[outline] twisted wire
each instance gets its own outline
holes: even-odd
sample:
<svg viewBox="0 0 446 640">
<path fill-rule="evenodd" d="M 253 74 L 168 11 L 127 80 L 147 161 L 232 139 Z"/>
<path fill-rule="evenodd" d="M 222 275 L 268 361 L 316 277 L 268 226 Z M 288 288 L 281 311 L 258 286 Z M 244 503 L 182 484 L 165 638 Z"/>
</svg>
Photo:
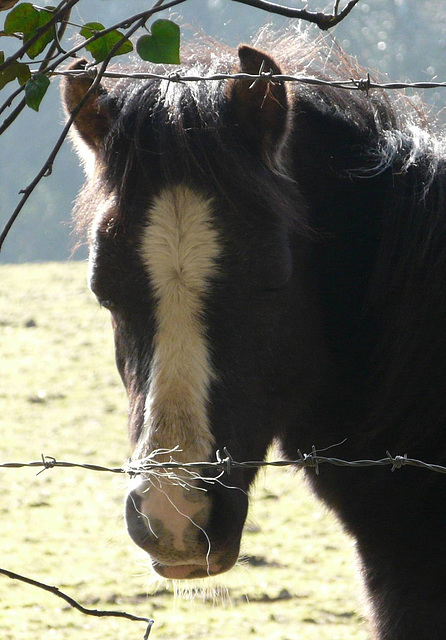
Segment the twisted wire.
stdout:
<svg viewBox="0 0 446 640">
<path fill-rule="evenodd" d="M 244 80 L 278 82 L 294 82 L 317 86 L 326 86 L 344 89 L 363 91 L 367 93 L 372 89 L 395 90 L 408 89 L 422 89 L 445 88 L 446 82 L 377 82 L 372 80 L 369 73 L 366 77 L 360 79 L 328 80 L 312 77 L 283 74 L 274 74 L 269 71 L 262 71 L 257 74 L 239 73 L 220 73 L 209 75 L 183 75 L 178 71 L 167 74 L 160 74 L 144 72 L 128 72 L 106 71 L 102 77 L 118 79 L 124 78 L 138 80 L 157 79 L 163 81 L 181 83 L 207 81 L 236 80 Z M 94 77 L 96 73 L 96 67 L 92 66 L 85 70 L 80 69 L 70 70 L 53 70 L 50 75 L 59 76 L 83 76 Z"/>
<path fill-rule="evenodd" d="M 329 464 L 339 467 L 357 468 L 378 467 L 391 467 L 391 472 L 406 467 L 415 467 L 446 475 L 446 467 L 438 464 L 423 461 L 403 455 L 392 455 L 388 450 L 385 457 L 378 459 L 343 460 L 339 458 L 320 455 L 314 446 L 311 453 L 306 454 L 298 450 L 298 458 L 291 460 L 274 460 L 270 461 L 258 460 L 238 461 L 233 459 L 226 449 L 217 452 L 217 459 L 213 462 L 206 461 L 188 462 L 178 462 L 172 459 L 164 462 L 157 461 L 153 455 L 139 461 L 129 461 L 120 467 L 112 467 L 96 464 L 57 460 L 55 457 L 42 455 L 40 460 L 28 462 L 6 462 L 0 463 L 0 469 L 40 468 L 39 474 L 46 470 L 57 468 L 79 468 L 92 471 L 125 474 L 132 476 L 154 473 L 161 471 L 182 470 L 188 472 L 192 471 L 196 473 L 205 470 L 215 470 L 229 474 L 236 469 L 247 469 L 267 467 L 278 467 L 313 468 L 318 475 L 322 464 Z"/>
</svg>

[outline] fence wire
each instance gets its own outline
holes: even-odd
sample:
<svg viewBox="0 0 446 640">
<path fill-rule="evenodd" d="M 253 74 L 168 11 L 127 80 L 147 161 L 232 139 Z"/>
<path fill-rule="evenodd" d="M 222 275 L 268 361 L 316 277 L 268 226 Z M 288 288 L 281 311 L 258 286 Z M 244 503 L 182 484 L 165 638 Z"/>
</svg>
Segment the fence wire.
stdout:
<svg viewBox="0 0 446 640">
<path fill-rule="evenodd" d="M 367 93 L 372 89 L 394 90 L 411 89 L 420 90 L 446 87 L 446 82 L 378 82 L 373 80 L 368 72 L 365 77 L 359 79 L 329 80 L 312 77 L 281 74 L 275 74 L 269 71 L 261 71 L 257 74 L 239 73 L 221 73 L 210 75 L 184 75 L 180 72 L 174 72 L 167 74 L 161 74 L 141 72 L 129 73 L 123 72 L 105 71 L 101 76 L 106 78 L 144 80 L 156 79 L 163 81 L 180 83 L 231 80 L 250 80 L 254 83 L 261 81 L 268 81 L 273 83 L 282 82 L 292 82 L 310 85 L 331 87 L 349 90 L 359 90 Z M 75 70 L 54 70 L 51 75 L 58 76 L 77 76 L 94 78 L 98 71 L 94 65 L 85 70 L 81 69 Z"/>
<path fill-rule="evenodd" d="M 359 468 L 378 467 L 391 467 L 392 472 L 403 467 L 415 467 L 446 475 L 446 467 L 438 464 L 425 462 L 417 459 L 408 457 L 407 454 L 393 456 L 388 450 L 385 457 L 378 459 L 344 460 L 339 458 L 320 455 L 314 445 L 310 454 L 298 452 L 298 458 L 294 460 L 269 460 L 235 461 L 225 447 L 222 452 L 217 451 L 216 461 L 212 462 L 201 461 L 197 462 L 178 462 L 171 457 L 169 461 L 156 461 L 156 455 L 167 455 L 171 452 L 159 451 L 144 459 L 136 461 L 129 461 L 120 467 L 110 467 L 96 464 L 75 462 L 58 460 L 52 456 L 42 455 L 40 460 L 28 462 L 6 462 L 0 463 L 0 469 L 39 468 L 38 474 L 46 470 L 57 468 L 79 468 L 92 471 L 120 474 L 126 474 L 131 477 L 139 475 L 148 475 L 161 472 L 159 470 L 173 471 L 177 470 L 196 473 L 206 470 L 215 470 L 219 472 L 225 472 L 229 475 L 234 469 L 248 469 L 266 467 L 292 467 L 296 469 L 305 468 L 313 468 L 318 476 L 321 464 L 329 464 L 339 467 Z"/>
<path fill-rule="evenodd" d="M 28 462 L 0 462 L 0 469 L 39 468 L 38 474 L 50 469 L 59 468 L 79 468 L 92 471 L 125 474 L 131 476 L 157 474 L 160 478 L 160 472 L 167 472 L 167 478 L 173 478 L 168 474 L 177 471 L 184 471 L 197 479 L 201 477 L 198 472 L 212 469 L 220 472 L 217 478 L 202 477 L 207 482 L 219 481 L 223 472 L 230 474 L 234 469 L 269 467 L 313 468 L 316 474 L 320 474 L 320 465 L 329 464 L 340 467 L 360 468 L 373 467 L 391 467 L 392 472 L 403 467 L 411 466 L 445 474 L 446 466 L 426 462 L 403 455 L 393 456 L 388 450 L 385 457 L 377 460 L 366 459 L 350 461 L 332 457 L 324 456 L 313 445 L 311 453 L 306 454 L 298 450 L 298 458 L 294 460 L 250 461 L 235 461 L 226 448 L 216 453 L 216 462 L 193 462 L 187 463 L 175 461 L 171 454 L 180 452 L 179 447 L 172 450 L 160 450 L 153 452 L 151 456 L 135 462 L 131 460 L 119 467 L 110 467 L 102 465 L 58 460 L 52 456 L 42 455 L 40 460 Z M 102 617 L 113 616 L 146 623 L 146 629 L 143 640 L 148 640 L 153 623 L 152 619 L 133 615 L 124 611 L 108 611 L 87 609 L 73 598 L 57 588 L 0 567 L 0 574 L 50 592 L 69 603 L 72 607 L 87 615 Z M 171 460 L 162 462 L 155 458 L 161 455 L 165 457 L 169 455 Z"/>
<path fill-rule="evenodd" d="M 406 454 L 393 456 L 388 450 L 385 457 L 377 460 L 366 459 L 351 461 L 321 455 L 314 445 L 310 454 L 306 454 L 298 450 L 298 458 L 294 460 L 250 461 L 235 461 L 226 448 L 216 452 L 216 460 L 212 462 L 193 462 L 187 463 L 174 461 L 172 454 L 182 452 L 178 447 L 171 450 L 157 450 L 148 457 L 137 461 L 129 461 L 120 467 L 110 467 L 102 465 L 58 460 L 54 457 L 42 454 L 40 460 L 28 462 L 0 462 L 0 469 L 38 468 L 38 475 L 44 471 L 56 468 L 80 468 L 85 470 L 118 474 L 126 474 L 130 476 L 159 474 L 167 472 L 167 476 L 176 471 L 184 471 L 197 479 L 203 476 L 198 473 L 205 470 L 214 470 L 220 473 L 216 478 L 202 477 L 207 482 L 219 481 L 223 473 L 229 474 L 236 469 L 270 467 L 314 468 L 316 474 L 320 474 L 320 465 L 329 464 L 340 467 L 361 468 L 390 466 L 392 471 L 408 466 L 421 468 L 435 472 L 445 474 L 446 467 L 410 458 Z M 122 611 L 109 611 L 88 609 L 58 588 L 0 567 L 0 575 L 21 581 L 49 592 L 65 600 L 72 607 L 87 615 L 102 617 L 113 616 L 146 623 L 146 629 L 143 640 L 148 640 L 153 623 L 152 619 L 138 616 Z M 158 461 L 157 456 L 170 456 L 170 461 Z"/>
</svg>

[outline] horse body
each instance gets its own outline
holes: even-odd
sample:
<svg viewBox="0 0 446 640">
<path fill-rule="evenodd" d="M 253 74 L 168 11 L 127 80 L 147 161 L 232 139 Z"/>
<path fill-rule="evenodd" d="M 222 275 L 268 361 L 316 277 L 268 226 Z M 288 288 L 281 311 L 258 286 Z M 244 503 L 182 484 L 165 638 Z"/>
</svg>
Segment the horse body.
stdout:
<svg viewBox="0 0 446 640">
<path fill-rule="evenodd" d="M 329 357 L 322 392 L 314 405 L 308 433 L 304 445 L 309 451 L 316 432 L 324 444 L 345 439 L 341 454 L 348 459 L 377 459 L 388 450 L 423 459 L 444 461 L 445 404 L 443 390 L 445 346 L 444 316 L 445 253 L 444 246 L 444 159 L 435 155 L 435 143 L 423 149 L 412 162 L 420 133 L 415 130 L 396 143 L 391 158 L 380 171 L 367 170 L 371 159 L 360 155 L 384 143 L 387 129 L 378 129 L 381 139 L 366 138 L 374 128 L 370 125 L 357 134 L 355 122 L 327 118 L 327 108 L 298 102 L 304 139 L 313 141 L 311 166 L 300 168 L 296 178 L 310 206 L 310 224 L 322 240 L 315 244 L 310 270 L 315 272 L 324 337 Z M 375 617 L 378 638 L 442 638 L 445 632 L 443 567 L 446 560 L 442 532 L 445 487 L 440 477 L 428 477 L 418 471 L 387 476 L 378 469 L 360 470 L 326 469 L 318 476 L 309 477 L 318 494 L 334 509 L 355 539 Z M 287 437 L 287 455 L 296 447 L 295 433 Z M 296 156 L 303 141 L 296 138 Z M 327 166 L 327 179 L 319 180 Z"/>
<path fill-rule="evenodd" d="M 343 441 L 342 456 L 351 459 L 382 457 L 385 450 L 444 463 L 446 403 L 442 387 L 446 359 L 444 213 L 444 161 L 432 138 L 415 129 L 404 128 L 385 99 L 344 93 L 337 89 L 237 81 L 188 85 L 154 81 L 134 86 L 126 82 L 106 86 L 92 95 L 76 121 L 78 143 L 94 160 L 80 206 L 90 226 L 91 287 L 102 304 L 111 310 L 116 346 L 117 364 L 129 396 L 129 426 L 135 461 L 149 455 L 158 460 L 207 461 L 225 447 L 236 460 L 262 459 L 273 438 L 280 442 L 285 455 L 294 460 L 298 448 L 325 447 Z M 325 469 L 317 476 L 309 472 L 314 491 L 337 513 L 347 530 L 355 537 L 374 614 L 372 619 L 379 639 L 445 638 L 446 632 L 445 540 L 441 530 L 446 489 L 441 478 L 413 468 L 389 476 L 381 469 Z M 247 507 L 247 492 L 256 472 L 238 469 L 229 480 L 182 473 L 136 479 L 127 497 L 126 514 L 130 536 L 151 555 L 155 569 L 163 576 L 177 578 L 203 577 L 227 570 L 236 562 Z M 245 45 L 239 49 L 239 68 L 256 74 L 263 62 L 276 74 L 281 70 L 269 56 Z M 92 81 L 77 78 L 65 81 L 64 96 L 67 110 L 71 112 Z M 237 62 L 230 52 L 220 52 L 217 65 L 234 71 Z M 208 73 L 216 60 L 207 52 L 202 58 Z"/>
</svg>

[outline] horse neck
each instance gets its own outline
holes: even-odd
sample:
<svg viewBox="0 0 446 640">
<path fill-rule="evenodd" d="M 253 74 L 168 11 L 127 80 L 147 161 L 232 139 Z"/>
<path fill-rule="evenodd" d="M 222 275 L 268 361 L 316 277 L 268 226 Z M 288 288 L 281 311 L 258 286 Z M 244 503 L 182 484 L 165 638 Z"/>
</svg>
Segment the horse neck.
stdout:
<svg viewBox="0 0 446 640">
<path fill-rule="evenodd" d="M 319 110 L 311 103 L 304 104 L 300 101 L 296 108 L 288 151 L 294 177 L 309 207 L 309 224 L 315 232 L 311 263 L 328 349 L 331 354 L 336 354 L 334 366 L 341 368 L 343 374 L 358 382 L 365 374 L 365 362 L 369 354 L 370 341 L 366 333 L 368 329 L 363 320 L 363 311 L 369 292 L 369 281 L 375 262 L 381 235 L 383 203 L 386 196 L 388 177 L 381 175 L 366 179 L 354 175 L 364 164 L 364 150 L 367 144 L 366 135 L 357 130 L 354 125 L 326 111 Z"/>
<path fill-rule="evenodd" d="M 420 432 L 419 425 L 424 424 L 426 431 L 446 418 L 446 404 L 442 384 L 432 384 L 432 380 L 443 380 L 446 358 L 446 306 L 444 294 L 446 287 L 445 213 L 446 209 L 446 162 L 444 158 L 433 160 L 428 150 L 409 163 L 416 141 L 408 139 L 407 148 L 396 154 L 383 171 L 366 172 L 367 154 L 374 144 L 367 132 L 340 118 L 301 107 L 296 113 L 290 151 L 294 175 L 309 206 L 309 223 L 317 231 L 311 261 L 327 349 L 338 382 L 335 391 L 340 405 L 354 407 L 357 413 L 348 417 L 357 423 L 367 420 L 374 435 L 392 425 L 406 424 L 405 438 Z"/>
</svg>

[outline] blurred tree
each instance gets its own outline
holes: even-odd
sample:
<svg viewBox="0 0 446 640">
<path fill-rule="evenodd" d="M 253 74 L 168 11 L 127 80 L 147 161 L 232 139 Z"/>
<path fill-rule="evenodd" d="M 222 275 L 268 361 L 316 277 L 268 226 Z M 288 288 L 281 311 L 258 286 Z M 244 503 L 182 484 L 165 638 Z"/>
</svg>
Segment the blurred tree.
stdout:
<svg viewBox="0 0 446 640">
<path fill-rule="evenodd" d="M 364 67 L 395 80 L 446 80 L 446 13 L 443 0 L 361 0 L 347 18 L 326 35 L 328 39 L 334 38 L 347 52 L 355 56 Z M 69 257 L 74 243 L 70 235 L 70 212 L 72 203 L 82 182 L 82 175 L 74 156 L 68 147 L 63 148 L 54 168 L 52 177 L 41 182 L 26 204 L 26 208 L 13 227 L 0 256 L 1 262 L 19 262 L 37 260 L 62 260 Z M 0 214 L 0 230 L 4 225 L 19 200 L 18 192 L 30 182 L 48 155 L 62 128 L 63 116 L 60 110 L 57 83 L 53 83 L 44 99 L 44 107 L 37 113 L 29 109 L 24 110 L 13 126 L 0 137 L 8 161 L 0 174 L 1 209 Z M 266 13 L 262 10 L 225 0 L 188 0 L 182 4 L 162 14 L 179 24 L 188 25 L 234 46 L 241 41 L 247 41 L 266 23 L 272 22 L 276 28 L 285 29 L 292 20 Z M 107 25 L 112 25 L 148 6 L 140 0 L 128 0 L 124 3 L 110 0 L 80 0 L 74 7 L 70 20 L 80 25 L 102 18 Z M 440 115 L 444 102 L 444 88 L 427 92 L 424 97 Z M 321 7 L 318 1 L 290 0 L 288 6 L 317 10 Z M 17 39 L 3 37 L 5 56 L 17 49 Z M 76 258 L 85 258 L 85 249 L 75 253 Z M 54 0 L 44 0 L 40 6 L 51 6 Z M 12 82 L 2 90 L 0 96 L 11 90 Z M 80 37 L 71 36 L 69 47 Z M 311 26 L 316 37 L 317 29 Z"/>
</svg>

